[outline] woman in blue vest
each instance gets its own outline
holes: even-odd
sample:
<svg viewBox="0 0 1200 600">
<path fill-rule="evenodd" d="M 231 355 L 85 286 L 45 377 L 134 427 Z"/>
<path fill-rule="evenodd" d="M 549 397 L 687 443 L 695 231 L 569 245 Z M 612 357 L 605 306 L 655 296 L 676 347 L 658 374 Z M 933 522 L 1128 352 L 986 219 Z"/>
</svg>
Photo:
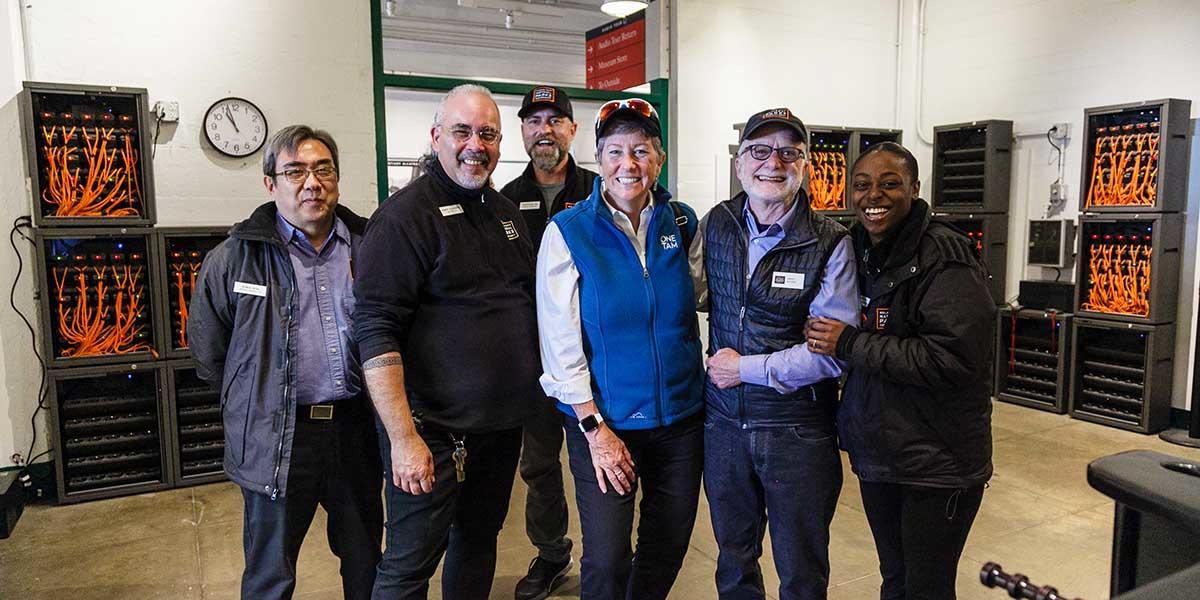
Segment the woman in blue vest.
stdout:
<svg viewBox="0 0 1200 600">
<path fill-rule="evenodd" d="M 600 174 L 590 196 L 554 217 L 545 232 L 537 262 L 537 299 L 544 388 L 564 412 L 567 445 L 582 528 L 581 598 L 585 599 L 659 599 L 667 596 L 684 558 L 695 519 L 703 461 L 703 372 L 692 274 L 702 268 L 698 256 L 689 261 L 690 240 L 695 237 L 696 219 L 692 209 L 669 201 L 670 194 L 656 182 L 665 158 L 658 115 L 650 104 L 639 99 L 608 102 L 600 108 L 595 123 Z M 636 553 L 630 544 L 637 489 L 643 491 Z"/>
</svg>

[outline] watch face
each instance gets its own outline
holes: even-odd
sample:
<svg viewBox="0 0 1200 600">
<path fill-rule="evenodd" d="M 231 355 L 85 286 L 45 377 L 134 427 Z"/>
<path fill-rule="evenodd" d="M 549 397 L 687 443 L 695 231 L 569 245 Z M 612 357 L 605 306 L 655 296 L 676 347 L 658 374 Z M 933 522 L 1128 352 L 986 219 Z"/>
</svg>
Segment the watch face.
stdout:
<svg viewBox="0 0 1200 600">
<path fill-rule="evenodd" d="M 205 114 L 203 125 L 206 138 L 219 153 L 234 157 L 244 157 L 254 153 L 264 145 L 268 131 L 266 120 L 259 108 L 249 101 L 239 98 L 231 97 L 219 100 L 212 105 Z"/>
</svg>

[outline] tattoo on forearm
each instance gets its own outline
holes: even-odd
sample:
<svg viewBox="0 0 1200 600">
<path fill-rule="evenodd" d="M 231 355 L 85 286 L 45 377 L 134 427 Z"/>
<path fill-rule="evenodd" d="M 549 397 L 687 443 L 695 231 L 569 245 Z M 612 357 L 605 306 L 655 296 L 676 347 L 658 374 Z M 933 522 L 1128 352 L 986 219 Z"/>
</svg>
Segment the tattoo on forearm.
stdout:
<svg viewBox="0 0 1200 600">
<path fill-rule="evenodd" d="M 364 362 L 362 365 L 363 371 L 381 367 L 395 365 L 403 365 L 402 360 L 400 356 L 378 356 Z"/>
</svg>

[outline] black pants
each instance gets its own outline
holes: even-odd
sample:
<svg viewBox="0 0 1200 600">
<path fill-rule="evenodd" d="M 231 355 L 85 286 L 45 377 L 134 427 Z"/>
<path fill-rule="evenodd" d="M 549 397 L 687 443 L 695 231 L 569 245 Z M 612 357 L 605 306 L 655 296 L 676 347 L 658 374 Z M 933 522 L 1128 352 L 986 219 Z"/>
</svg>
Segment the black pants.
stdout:
<svg viewBox="0 0 1200 600">
<path fill-rule="evenodd" d="M 559 460 L 564 438 L 562 425 L 564 416 L 551 399 L 538 403 L 531 411 L 524 428 L 522 449 L 519 467 L 520 473 L 528 488 L 525 509 L 526 531 L 529 540 L 537 549 L 540 557 L 552 563 L 566 562 L 571 556 L 572 542 L 566 535 L 568 524 L 568 509 L 564 491 L 562 466 Z"/>
<path fill-rule="evenodd" d="M 380 451 L 385 463 L 387 516 L 386 527 L 386 546 L 376 579 L 373 597 L 380 600 L 427 599 L 429 581 L 445 554 L 442 578 L 442 597 L 446 600 L 481 600 L 489 596 L 495 571 L 498 535 L 506 517 L 521 446 L 521 428 L 492 432 L 455 435 L 464 439 L 467 453 L 464 482 L 458 483 L 453 458 L 454 442 L 449 432 L 422 425 L 419 431 L 434 458 L 435 480 L 432 493 L 419 495 L 408 494 L 394 485 L 391 470 L 391 443 L 385 432 L 380 429 Z"/>
<path fill-rule="evenodd" d="M 319 504 L 328 512 L 327 535 L 330 549 L 340 559 L 344 598 L 365 599 L 370 597 L 379 560 L 383 523 L 381 463 L 376 452 L 376 433 L 370 408 L 356 405 L 349 418 L 317 423 L 297 419 L 295 429 L 285 495 L 273 501 L 268 495 L 244 489 L 244 540 L 245 566 L 241 586 L 242 598 L 265 599 L 291 598 L 296 582 L 296 565 L 301 546 Z M 351 408 L 350 402 L 367 402 L 363 400 L 348 400 L 338 404 L 335 410 Z"/>
<path fill-rule="evenodd" d="M 860 481 L 862 500 L 878 552 L 882 577 L 881 600 L 952 600 L 956 598 L 955 588 L 957 567 L 967 537 L 981 502 L 984 485 L 963 489 L 955 489 Z"/>
<path fill-rule="evenodd" d="M 565 425 L 570 467 L 574 478 L 582 531 L 581 600 L 658 600 L 666 598 L 675 580 L 687 551 L 696 516 L 704 460 L 703 415 L 696 415 L 677 423 L 656 429 L 616 432 L 625 444 L 635 464 L 638 477 L 634 490 L 621 496 L 608 484 L 608 494 L 600 493 L 587 440 L 578 428 L 576 420 L 568 417 Z M 642 490 L 636 552 L 631 547 L 637 487 Z"/>
</svg>

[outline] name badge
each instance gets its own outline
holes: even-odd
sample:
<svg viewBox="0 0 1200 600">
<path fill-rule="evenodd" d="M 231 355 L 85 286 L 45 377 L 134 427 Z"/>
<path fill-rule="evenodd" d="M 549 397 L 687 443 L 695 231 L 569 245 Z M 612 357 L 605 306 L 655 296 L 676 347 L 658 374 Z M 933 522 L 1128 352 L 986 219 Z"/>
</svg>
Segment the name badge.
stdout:
<svg viewBox="0 0 1200 600">
<path fill-rule="evenodd" d="M 237 281 L 234 284 L 233 290 L 235 293 L 251 295 L 265 298 L 267 295 L 267 286 Z"/>
<path fill-rule="evenodd" d="M 539 201 L 526 201 L 519 204 L 519 209 L 523 211 L 528 210 L 538 210 L 542 205 Z"/>
<path fill-rule="evenodd" d="M 799 290 L 804 288 L 805 278 L 805 274 L 801 273 L 773 272 L 772 277 L 772 287 L 776 288 L 795 289 Z"/>
<path fill-rule="evenodd" d="M 453 215 L 463 214 L 464 210 L 460 204 L 452 204 L 454 205 L 439 206 L 439 210 L 444 217 L 455 216 Z"/>
</svg>

